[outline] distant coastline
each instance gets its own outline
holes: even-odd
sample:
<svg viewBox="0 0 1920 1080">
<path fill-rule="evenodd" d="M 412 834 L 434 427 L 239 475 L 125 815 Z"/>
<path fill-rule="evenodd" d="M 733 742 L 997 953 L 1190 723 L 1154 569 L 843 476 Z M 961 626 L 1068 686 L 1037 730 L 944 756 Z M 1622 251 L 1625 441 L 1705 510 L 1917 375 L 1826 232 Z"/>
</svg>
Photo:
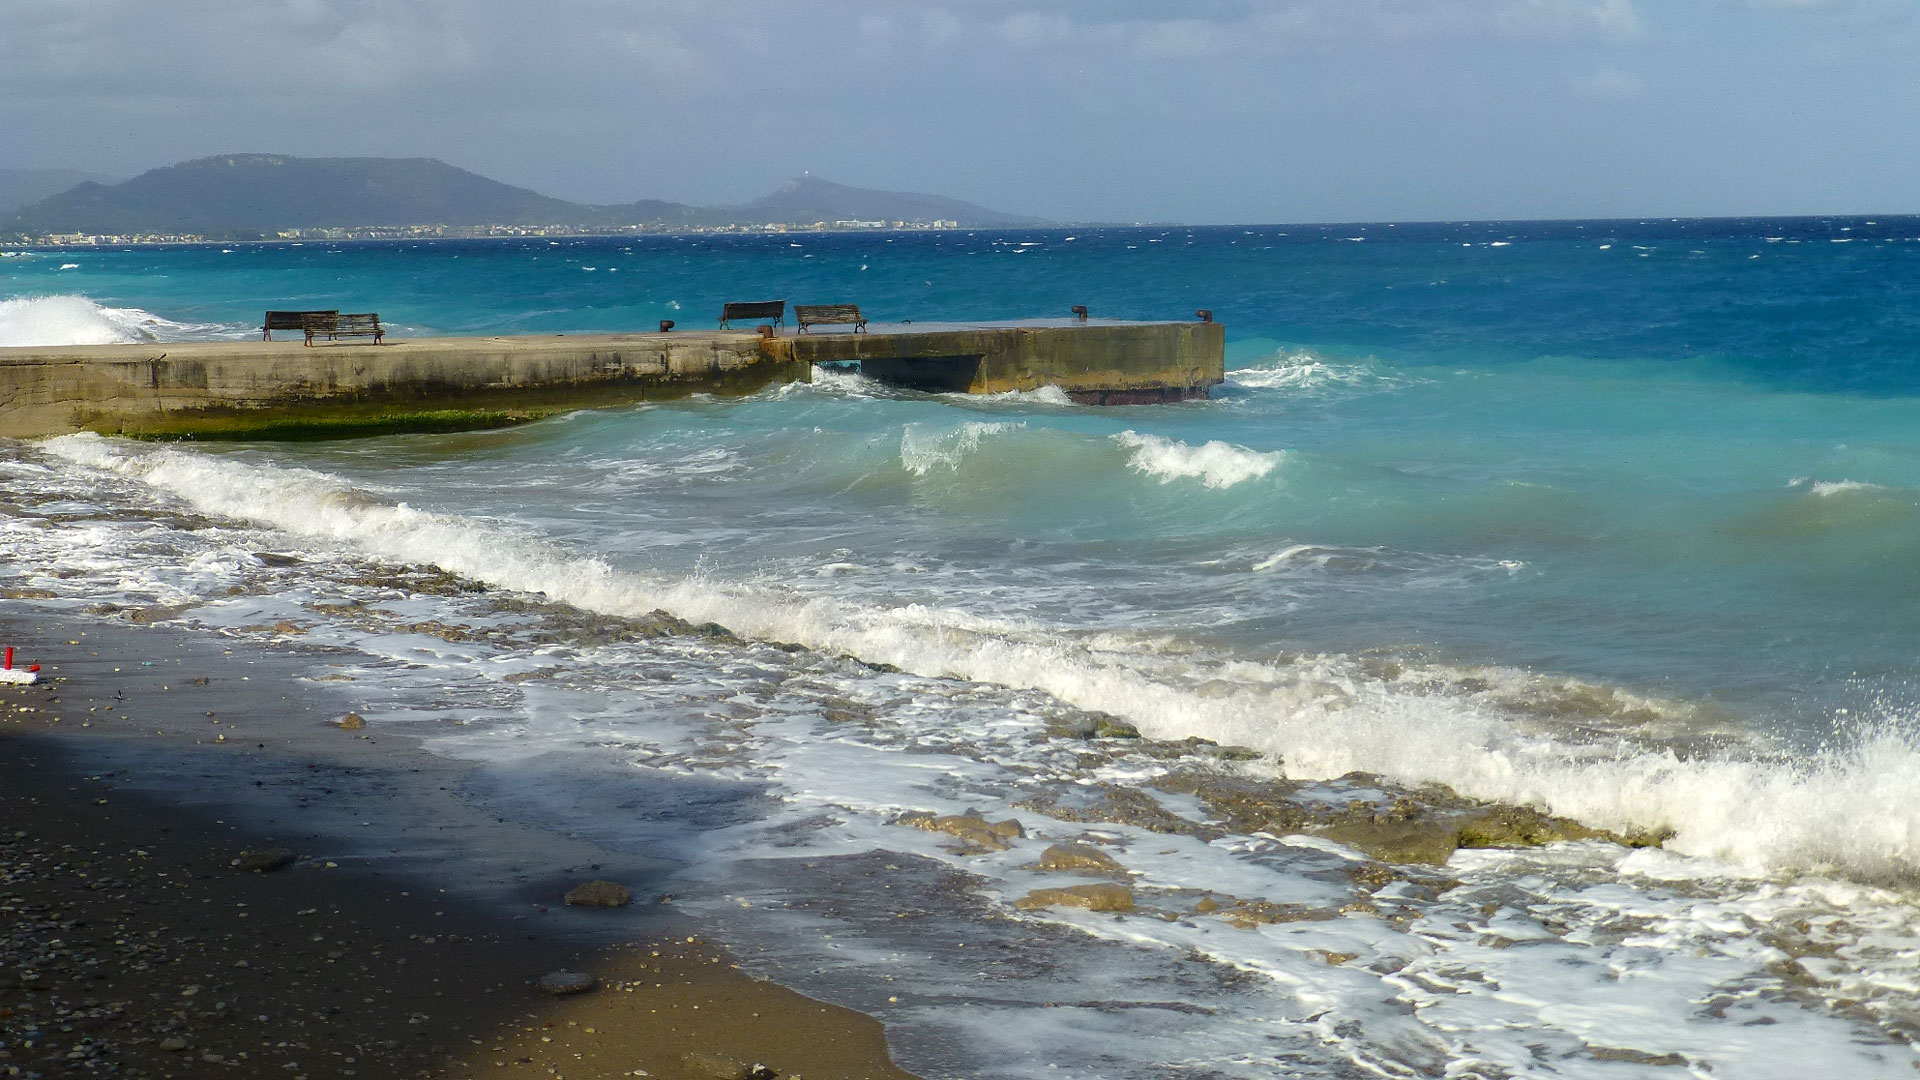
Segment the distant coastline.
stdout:
<svg viewBox="0 0 1920 1080">
<path fill-rule="evenodd" d="M 278 230 L 272 235 L 252 234 L 243 236 L 199 233 L 62 233 L 24 236 L 7 242 L 19 248 L 46 248 L 161 245 L 401 240 L 412 239 L 501 239 L 549 237 L 612 238 L 643 235 L 652 236 L 738 234 L 927 232 L 987 227 L 962 225 L 950 219 L 925 222 L 895 221 L 685 225 L 637 224 L 626 226 L 522 225 L 375 225 Z"/>
<path fill-rule="evenodd" d="M 1020 227 L 1049 224 L 1041 219 L 996 211 L 944 196 L 856 188 L 803 174 L 763 198 L 735 206 L 696 206 L 655 199 L 608 205 L 574 203 L 496 181 L 429 158 L 301 158 L 259 153 L 199 159 L 156 169 L 119 183 L 84 182 L 21 207 L 1 207 L 0 240 L 40 246 L 96 246 L 100 244 L 556 236 L 614 236 L 672 232 L 740 232 Z"/>
</svg>

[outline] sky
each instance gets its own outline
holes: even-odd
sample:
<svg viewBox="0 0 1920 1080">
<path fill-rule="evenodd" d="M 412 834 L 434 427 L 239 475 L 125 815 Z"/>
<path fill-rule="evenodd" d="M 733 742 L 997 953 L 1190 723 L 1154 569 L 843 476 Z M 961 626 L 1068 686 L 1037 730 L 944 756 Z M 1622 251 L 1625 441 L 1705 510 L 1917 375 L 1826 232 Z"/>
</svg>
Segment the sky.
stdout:
<svg viewBox="0 0 1920 1080">
<path fill-rule="evenodd" d="M 1224 223 L 1920 212 L 1920 0 L 788 0 L 0 0 L 0 167 L 77 169 L 123 176 L 189 158 L 242 151 L 324 156 L 428 156 L 555 196 L 596 203 L 659 198 L 698 204 L 743 203 L 804 172 L 856 186 L 935 193 L 1056 220 Z"/>
</svg>

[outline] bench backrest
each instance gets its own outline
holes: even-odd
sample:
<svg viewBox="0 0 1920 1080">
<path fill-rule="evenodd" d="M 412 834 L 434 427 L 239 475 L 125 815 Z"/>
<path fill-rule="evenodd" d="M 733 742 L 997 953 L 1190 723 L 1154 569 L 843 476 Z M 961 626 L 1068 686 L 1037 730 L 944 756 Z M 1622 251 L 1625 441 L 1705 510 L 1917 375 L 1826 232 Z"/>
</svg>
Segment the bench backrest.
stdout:
<svg viewBox="0 0 1920 1080">
<path fill-rule="evenodd" d="M 833 305 L 795 305 L 795 312 L 797 321 L 812 323 L 857 323 L 863 321 L 859 307 L 853 304 L 835 304 Z"/>
<path fill-rule="evenodd" d="M 766 319 L 783 320 L 785 312 L 786 300 L 760 302 L 729 302 L 724 305 L 721 321 L 725 322 L 734 319 Z"/>
<path fill-rule="evenodd" d="M 332 316 L 338 314 L 337 310 L 313 311 L 266 311 L 262 329 L 266 331 L 279 330 L 304 330 L 305 320 L 308 316 Z"/>
<path fill-rule="evenodd" d="M 333 336 L 384 336 L 377 313 L 311 312 L 302 317 L 301 327 L 310 339 L 317 334 Z"/>
</svg>

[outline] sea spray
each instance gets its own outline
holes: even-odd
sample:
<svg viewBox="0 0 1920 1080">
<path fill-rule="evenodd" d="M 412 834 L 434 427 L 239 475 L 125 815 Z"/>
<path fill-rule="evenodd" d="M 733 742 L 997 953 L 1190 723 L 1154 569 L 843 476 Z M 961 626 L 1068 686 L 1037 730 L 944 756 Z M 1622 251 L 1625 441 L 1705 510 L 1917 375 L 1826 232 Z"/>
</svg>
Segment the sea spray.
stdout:
<svg viewBox="0 0 1920 1080">
<path fill-rule="evenodd" d="M 106 306 L 80 295 L 53 295 L 0 300 L 0 347 L 53 346 L 83 346 L 183 340 L 216 336 L 234 336 L 245 331 L 216 324 L 184 322 L 164 318 L 139 308 Z"/>
</svg>

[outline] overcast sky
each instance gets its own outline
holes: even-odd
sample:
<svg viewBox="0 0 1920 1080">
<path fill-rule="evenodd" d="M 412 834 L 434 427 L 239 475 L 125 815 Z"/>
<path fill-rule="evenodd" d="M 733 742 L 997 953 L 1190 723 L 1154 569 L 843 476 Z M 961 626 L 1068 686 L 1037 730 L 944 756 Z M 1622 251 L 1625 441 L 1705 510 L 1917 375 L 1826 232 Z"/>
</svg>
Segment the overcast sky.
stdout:
<svg viewBox="0 0 1920 1080">
<path fill-rule="evenodd" d="M 791 2 L 708 0 L 0 0 L 0 166 L 84 169 L 121 175 L 206 154 L 259 151 L 321 156 L 426 155 L 553 195 L 601 203 L 656 197 L 706 204 L 747 201 L 802 170 L 853 185 L 953 195 L 999 209 L 1067 220 L 1235 222 L 1920 211 L 1920 0 L 996 0 Z"/>
</svg>

